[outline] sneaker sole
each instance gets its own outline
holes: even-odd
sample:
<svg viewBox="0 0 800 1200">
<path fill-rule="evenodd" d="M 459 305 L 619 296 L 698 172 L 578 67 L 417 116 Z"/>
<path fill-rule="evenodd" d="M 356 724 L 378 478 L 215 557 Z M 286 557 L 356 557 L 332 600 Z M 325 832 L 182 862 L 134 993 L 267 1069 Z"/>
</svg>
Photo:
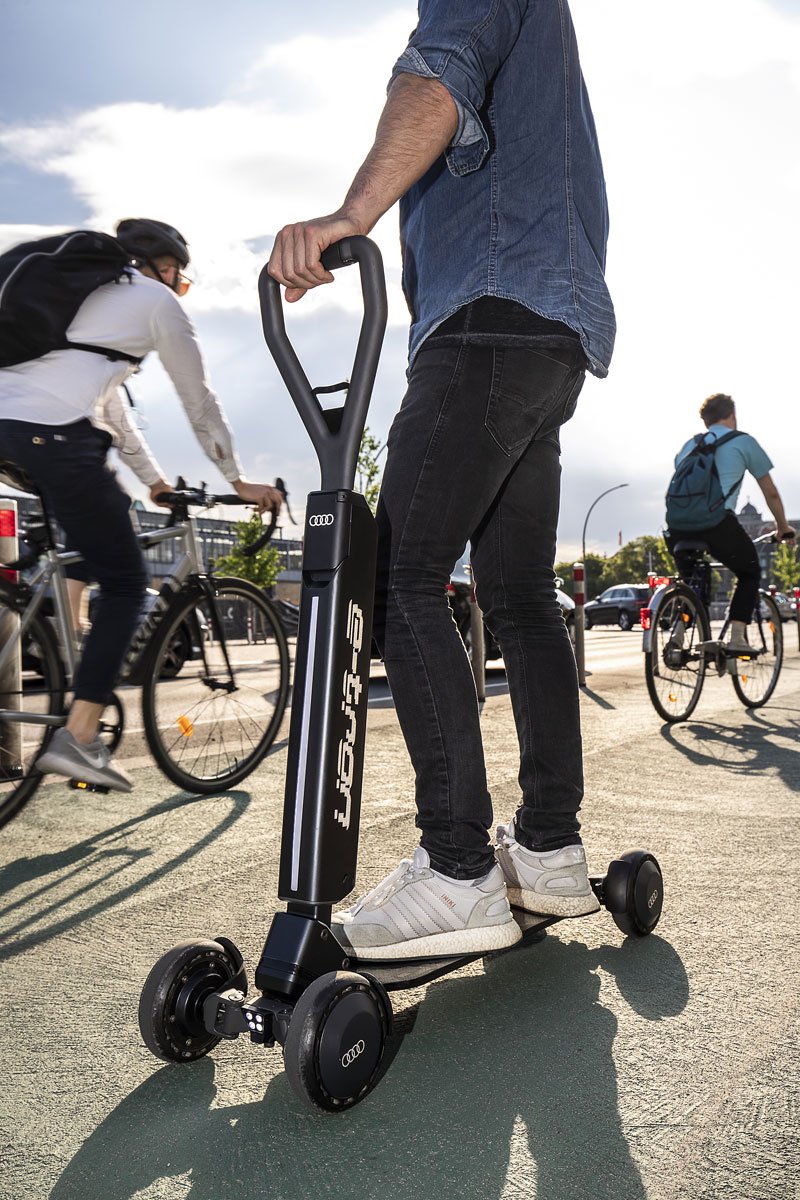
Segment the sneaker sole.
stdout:
<svg viewBox="0 0 800 1200">
<path fill-rule="evenodd" d="M 112 790 L 116 790 L 128 793 L 132 791 L 133 784 L 115 775 L 111 776 L 86 764 L 78 763 L 55 752 L 47 751 L 34 763 L 37 770 L 44 774 L 52 773 L 62 775 L 70 779 L 74 779 L 103 786 Z"/>
<path fill-rule="evenodd" d="M 436 958 L 487 953 L 508 948 L 516 944 L 522 937 L 521 929 L 511 916 L 507 922 L 494 926 L 485 926 L 426 936 L 386 945 L 360 948 L 353 947 L 351 953 L 360 960 L 383 961 L 424 958 Z M 344 927 L 332 924 L 334 935 L 341 929 L 344 944 L 350 945 Z"/>
<path fill-rule="evenodd" d="M 597 913 L 601 907 L 594 893 L 587 895 L 563 897 L 554 895 L 548 897 L 538 893 L 508 886 L 507 892 L 510 905 L 535 915 L 544 916 L 575 917 Z"/>
</svg>

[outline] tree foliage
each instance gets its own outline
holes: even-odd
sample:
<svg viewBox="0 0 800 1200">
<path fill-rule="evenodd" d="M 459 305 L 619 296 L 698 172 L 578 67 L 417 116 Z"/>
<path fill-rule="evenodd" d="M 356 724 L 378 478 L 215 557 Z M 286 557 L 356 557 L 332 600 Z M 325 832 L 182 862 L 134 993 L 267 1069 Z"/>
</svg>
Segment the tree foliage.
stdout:
<svg viewBox="0 0 800 1200">
<path fill-rule="evenodd" d="M 357 462 L 356 483 L 356 489 L 363 494 L 373 514 L 376 510 L 381 481 L 382 465 L 377 461 L 386 448 L 371 433 L 367 425 L 363 433 Z"/>
<path fill-rule="evenodd" d="M 584 564 L 586 595 L 589 600 L 609 587 L 619 584 L 641 584 L 646 582 L 650 570 L 659 575 L 666 575 L 674 572 L 674 566 L 670 557 L 663 537 L 645 535 L 628 542 L 612 556 L 606 557 L 588 553 Z M 565 581 L 565 589 L 571 593 L 573 585 L 573 564 L 561 562 L 555 566 L 556 574 Z"/>
<path fill-rule="evenodd" d="M 275 583 L 280 567 L 280 554 L 278 548 L 270 543 L 252 556 L 246 556 L 243 552 L 245 548 L 254 544 L 265 530 L 259 513 L 253 513 L 249 519 L 235 524 L 236 545 L 230 553 L 215 560 L 214 569 L 216 574 L 234 576 L 248 580 L 261 588 L 268 588 Z"/>
<path fill-rule="evenodd" d="M 781 591 L 790 591 L 800 580 L 800 562 L 796 545 L 788 542 L 781 542 L 777 547 L 773 561 L 772 568 L 773 579 Z"/>
</svg>

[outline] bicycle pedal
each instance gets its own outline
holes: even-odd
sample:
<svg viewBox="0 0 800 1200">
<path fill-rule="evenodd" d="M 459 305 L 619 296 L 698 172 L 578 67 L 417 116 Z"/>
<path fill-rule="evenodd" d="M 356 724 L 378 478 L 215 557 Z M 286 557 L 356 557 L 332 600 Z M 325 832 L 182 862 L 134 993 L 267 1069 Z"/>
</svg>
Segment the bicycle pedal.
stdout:
<svg viewBox="0 0 800 1200">
<path fill-rule="evenodd" d="M 108 786 L 83 780 L 71 779 L 69 785 L 71 789 L 85 791 L 93 792 L 101 794 L 108 794 L 111 790 Z"/>
</svg>

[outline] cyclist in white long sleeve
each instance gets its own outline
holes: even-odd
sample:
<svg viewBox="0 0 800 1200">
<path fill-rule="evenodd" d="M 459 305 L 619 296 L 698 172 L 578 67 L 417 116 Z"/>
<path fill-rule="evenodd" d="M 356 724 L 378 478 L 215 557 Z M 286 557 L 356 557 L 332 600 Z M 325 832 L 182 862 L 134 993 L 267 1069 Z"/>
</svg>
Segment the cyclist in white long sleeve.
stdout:
<svg viewBox="0 0 800 1200">
<path fill-rule="evenodd" d="M 97 737 L 98 725 L 138 619 L 148 577 L 144 561 L 128 516 L 129 500 L 105 461 L 111 443 L 131 447 L 132 425 L 115 416 L 114 390 L 138 367 L 128 359 L 116 360 L 80 348 L 67 348 L 0 370 L 0 457 L 18 464 L 31 476 L 73 547 L 79 550 L 100 587 L 100 601 L 75 679 L 74 699 L 65 727 L 57 731 L 37 763 L 38 768 L 129 792 L 132 786 L 127 774 L 111 765 L 109 752 Z M 240 496 L 262 510 L 279 508 L 282 498 L 275 488 L 245 480 L 226 417 L 209 384 L 195 330 L 177 298 L 189 288 L 183 273 L 190 260 L 186 241 L 175 228 L 152 219 L 128 219 L 118 224 L 115 236 L 131 256 L 131 266 L 119 281 L 105 284 L 87 296 L 67 331 L 67 340 L 141 359 L 155 349 L 173 383 L 204 452 Z M 152 497 L 171 488 L 139 440 L 132 450 Z"/>
</svg>

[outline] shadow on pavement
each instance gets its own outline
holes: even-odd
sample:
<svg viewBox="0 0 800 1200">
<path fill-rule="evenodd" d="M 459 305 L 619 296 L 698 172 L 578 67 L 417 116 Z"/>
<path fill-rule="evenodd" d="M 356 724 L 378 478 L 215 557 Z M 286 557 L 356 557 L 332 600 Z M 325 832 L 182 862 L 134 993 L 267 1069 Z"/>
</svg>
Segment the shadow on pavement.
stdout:
<svg viewBox="0 0 800 1200">
<path fill-rule="evenodd" d="M 211 1200 L 264 1197 L 273 1200 L 388 1200 L 435 1196 L 439 1200 L 491 1200 L 532 1195 L 535 1177 L 537 1200 L 646 1200 L 646 1193 L 621 1129 L 613 1048 L 617 1019 L 600 1002 L 600 971 L 611 973 L 625 1001 L 644 1019 L 657 1022 L 681 1013 L 689 998 L 688 980 L 681 960 L 668 943 L 655 936 L 596 949 L 550 937 L 538 945 L 485 962 L 485 974 L 464 976 L 431 985 L 385 1079 L 362 1105 L 341 1116 L 316 1116 L 297 1103 L 282 1073 L 272 1080 L 261 1102 L 216 1107 L 215 1073 L 244 1072 L 257 1077 L 262 1051 L 248 1045 L 236 1046 L 220 1066 L 207 1059 L 190 1066 L 164 1066 L 125 1099 L 86 1141 L 55 1185 L 49 1200 L 131 1200 L 138 1192 Z"/>
<path fill-rule="evenodd" d="M 698 721 L 677 725 L 665 724 L 660 731 L 663 738 L 672 745 L 694 765 L 713 764 L 737 774 L 760 773 L 775 769 L 786 786 L 795 791 L 800 790 L 800 757 L 797 746 L 800 735 L 800 720 L 787 716 L 782 722 L 756 712 L 749 712 L 750 723 L 734 727 L 715 722 Z M 782 738 L 794 745 L 778 743 L 775 738 Z"/>
<path fill-rule="evenodd" d="M 584 684 L 580 689 L 581 693 L 605 710 L 616 710 L 616 706 L 608 701 Z"/>
<path fill-rule="evenodd" d="M 216 805 L 230 800 L 230 809 L 204 836 L 152 870 L 99 899 L 94 898 L 98 888 L 106 888 L 109 882 L 152 854 L 152 849 L 126 846 L 125 838 L 151 821 L 173 810 L 208 801 L 209 797 L 179 795 L 152 807 L 143 813 L 57 853 L 46 853 L 16 860 L 0 868 L 0 923 L 0 962 L 71 930 L 149 886 L 200 853 L 222 835 L 243 815 L 250 803 L 249 792 L 232 791 L 212 798 Z M 40 881 L 40 886 L 15 900 L 8 894 L 34 881 Z M 77 903 L 81 904 L 79 911 L 63 917 L 64 907 Z M 44 927 L 26 934 L 25 930 L 44 923 Z M 50 901 L 47 896 L 56 889 L 59 894 Z M 68 894 L 63 893 L 67 883 L 73 888 Z"/>
</svg>

